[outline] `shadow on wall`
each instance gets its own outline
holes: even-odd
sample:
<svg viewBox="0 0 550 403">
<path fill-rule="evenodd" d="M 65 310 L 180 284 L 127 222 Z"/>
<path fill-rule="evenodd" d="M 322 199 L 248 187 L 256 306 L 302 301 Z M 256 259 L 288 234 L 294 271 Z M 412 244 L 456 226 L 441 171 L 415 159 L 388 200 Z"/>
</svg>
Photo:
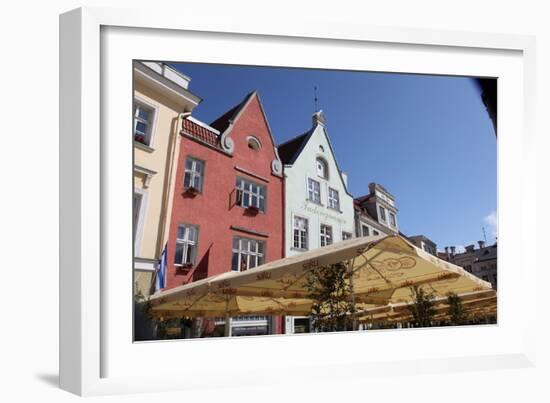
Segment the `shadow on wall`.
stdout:
<svg viewBox="0 0 550 403">
<path fill-rule="evenodd" d="M 200 261 L 197 265 L 193 273 L 191 282 L 192 281 L 196 281 L 207 277 L 208 275 L 208 268 L 210 251 L 213 245 L 213 243 L 211 243 L 208 248 L 206 252 Z"/>
</svg>

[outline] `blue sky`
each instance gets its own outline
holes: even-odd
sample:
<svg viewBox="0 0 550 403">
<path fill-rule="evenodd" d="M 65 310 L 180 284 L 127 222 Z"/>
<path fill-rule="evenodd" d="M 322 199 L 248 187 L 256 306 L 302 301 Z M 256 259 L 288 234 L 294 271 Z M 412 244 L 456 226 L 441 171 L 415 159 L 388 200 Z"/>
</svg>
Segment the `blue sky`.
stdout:
<svg viewBox="0 0 550 403">
<path fill-rule="evenodd" d="M 485 227 L 488 243 L 494 242 L 496 233 L 496 141 L 491 122 L 480 99 L 478 87 L 468 78 L 456 77 L 280 68 L 178 63 L 173 66 L 192 78 L 189 89 L 204 100 L 195 110 L 194 116 L 208 123 L 241 101 L 249 91 L 258 90 L 276 142 L 280 143 L 304 132 L 311 127 L 311 116 L 315 109 L 314 86 L 318 87 L 318 108 L 324 110 L 327 129 L 341 169 L 348 173 L 349 190 L 356 197 L 368 193 L 368 184 L 373 181 L 382 184 L 396 197 L 400 230 L 408 235 L 424 234 L 438 244 L 438 249 L 453 245 L 460 247 L 483 239 L 482 227 Z"/>
</svg>

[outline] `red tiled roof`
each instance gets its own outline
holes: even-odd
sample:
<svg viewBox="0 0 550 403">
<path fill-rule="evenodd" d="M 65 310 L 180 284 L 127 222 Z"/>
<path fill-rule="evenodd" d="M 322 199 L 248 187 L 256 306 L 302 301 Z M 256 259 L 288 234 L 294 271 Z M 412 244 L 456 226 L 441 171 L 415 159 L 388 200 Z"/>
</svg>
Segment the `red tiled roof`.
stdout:
<svg viewBox="0 0 550 403">
<path fill-rule="evenodd" d="M 188 119 L 184 119 L 182 127 L 182 133 L 189 135 L 198 139 L 206 143 L 215 147 L 219 147 L 218 135 L 212 131 Z"/>
</svg>

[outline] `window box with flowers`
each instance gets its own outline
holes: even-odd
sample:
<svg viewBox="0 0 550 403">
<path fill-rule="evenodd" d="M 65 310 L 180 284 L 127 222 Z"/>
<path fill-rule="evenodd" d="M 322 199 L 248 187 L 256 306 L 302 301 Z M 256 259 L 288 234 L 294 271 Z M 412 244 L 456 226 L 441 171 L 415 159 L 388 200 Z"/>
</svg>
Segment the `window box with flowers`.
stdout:
<svg viewBox="0 0 550 403">
<path fill-rule="evenodd" d="M 196 188 L 192 186 L 191 186 L 184 189 L 184 194 L 185 194 L 189 196 L 194 197 L 199 193 L 200 193 L 199 189 Z"/>
<path fill-rule="evenodd" d="M 136 134 L 135 133 L 134 138 L 135 141 L 145 145 L 147 145 L 147 143 L 145 135 L 141 134 Z"/>
<path fill-rule="evenodd" d="M 177 274 L 186 274 L 193 268 L 193 264 L 191 263 L 185 263 L 181 264 L 177 264 L 175 265 Z"/>
<path fill-rule="evenodd" d="M 248 213 L 256 215 L 259 213 L 260 209 L 256 206 L 251 205 L 247 207 L 246 210 Z"/>
</svg>

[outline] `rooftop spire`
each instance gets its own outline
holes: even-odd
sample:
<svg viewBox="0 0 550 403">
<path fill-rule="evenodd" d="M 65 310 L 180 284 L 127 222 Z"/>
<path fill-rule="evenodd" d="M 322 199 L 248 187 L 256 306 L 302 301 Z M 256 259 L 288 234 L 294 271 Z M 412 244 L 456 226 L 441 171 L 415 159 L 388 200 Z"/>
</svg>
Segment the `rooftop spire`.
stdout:
<svg viewBox="0 0 550 403">
<path fill-rule="evenodd" d="M 314 110 L 317 111 L 318 109 L 317 100 L 318 102 L 317 91 L 317 86 L 314 86 Z"/>
</svg>

